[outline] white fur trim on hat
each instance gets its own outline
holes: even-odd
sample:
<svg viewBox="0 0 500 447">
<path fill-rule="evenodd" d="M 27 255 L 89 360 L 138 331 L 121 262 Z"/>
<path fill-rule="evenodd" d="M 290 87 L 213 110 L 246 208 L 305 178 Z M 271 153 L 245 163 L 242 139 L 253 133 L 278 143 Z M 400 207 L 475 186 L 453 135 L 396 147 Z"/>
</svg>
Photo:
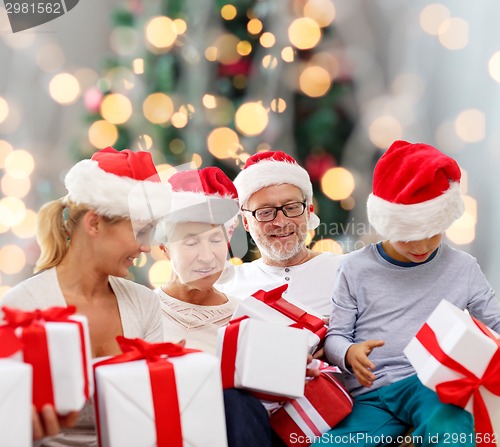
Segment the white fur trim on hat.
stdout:
<svg viewBox="0 0 500 447">
<path fill-rule="evenodd" d="M 464 204 L 459 189 L 459 182 L 452 182 L 448 190 L 436 198 L 416 204 L 398 204 L 387 201 L 372 194 L 368 197 L 367 205 L 368 221 L 381 236 L 391 241 L 400 241 L 404 242 L 422 240 L 442 233 L 457 219 L 464 213 Z"/>
<path fill-rule="evenodd" d="M 107 172 L 100 168 L 96 160 L 82 160 L 72 167 L 65 178 L 65 184 L 68 191 L 67 198 L 78 205 L 85 205 L 93 209 L 96 213 L 110 218 L 115 217 L 129 218 L 133 221 L 149 222 L 164 216 L 169 212 L 171 203 L 171 186 L 167 183 L 144 180 L 145 181 L 136 180 L 128 177 L 120 176 Z"/>
<path fill-rule="evenodd" d="M 313 190 L 309 175 L 306 170 L 297 164 L 284 161 L 270 159 L 268 160 L 262 160 L 243 169 L 235 178 L 234 183 L 237 190 L 240 204 L 244 207 L 251 196 L 256 192 L 265 187 L 282 184 L 290 184 L 299 188 L 305 196 L 308 205 L 313 203 Z M 314 229 L 319 225 L 320 221 L 317 215 L 311 211 L 308 222 L 308 229 Z"/>
</svg>

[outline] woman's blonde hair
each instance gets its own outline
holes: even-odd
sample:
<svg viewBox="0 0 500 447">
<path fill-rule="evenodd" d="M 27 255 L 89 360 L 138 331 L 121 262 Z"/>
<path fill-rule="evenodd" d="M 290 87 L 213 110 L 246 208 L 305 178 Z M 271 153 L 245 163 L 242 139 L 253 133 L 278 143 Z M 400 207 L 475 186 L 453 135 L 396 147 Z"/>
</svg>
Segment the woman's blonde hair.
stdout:
<svg viewBox="0 0 500 447">
<path fill-rule="evenodd" d="M 36 238 L 41 250 L 41 253 L 36 263 L 34 270 L 35 273 L 54 267 L 60 264 L 68 250 L 73 230 L 75 229 L 86 212 L 93 210 L 85 205 L 77 205 L 64 198 L 61 199 L 52 201 L 42 206 L 38 212 Z M 124 219 L 122 218 L 109 218 L 102 216 L 100 217 L 109 223 L 115 223 Z"/>
</svg>

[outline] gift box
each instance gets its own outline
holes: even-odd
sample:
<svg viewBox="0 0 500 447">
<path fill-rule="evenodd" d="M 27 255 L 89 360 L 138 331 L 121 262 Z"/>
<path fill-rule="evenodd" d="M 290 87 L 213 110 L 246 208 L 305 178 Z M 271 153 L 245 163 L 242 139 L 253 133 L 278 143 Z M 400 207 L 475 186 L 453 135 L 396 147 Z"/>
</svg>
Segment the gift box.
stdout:
<svg viewBox="0 0 500 447">
<path fill-rule="evenodd" d="M 69 307 L 55 307 L 44 310 L 37 310 L 30 312 L 3 307 L 5 325 L 0 326 L 0 331 L 16 335 L 11 340 L 17 339 L 21 349 L 16 355 L 23 361 L 31 365 L 33 373 L 33 403 L 39 411 L 46 404 L 52 404 L 57 412 L 62 415 L 75 411 L 81 410 L 93 391 L 93 383 L 92 370 L 90 364 L 91 358 L 89 337 L 87 320 L 84 316 L 74 315 L 76 309 L 73 305 Z"/>
<path fill-rule="evenodd" d="M 304 390 L 304 382 L 308 351 L 308 333 L 300 329 L 277 325 L 245 317 L 233 320 L 225 327 L 219 328 L 217 342 L 217 354 L 221 359 L 222 380 L 224 388 L 242 388 L 261 394 L 257 396 L 266 400 L 302 397 Z"/>
<path fill-rule="evenodd" d="M 96 416 L 99 438 L 101 447 L 130 447 L 145 446 L 168 447 L 203 447 L 208 446 L 227 447 L 227 441 L 223 398 L 219 361 L 215 356 L 169 343 L 150 344 L 140 339 L 129 340 L 122 337 L 117 337 L 124 354 L 96 363 L 94 367 L 96 386 Z"/>
<path fill-rule="evenodd" d="M 271 415 L 271 426 L 287 446 L 297 446 L 306 447 L 310 445 L 324 433 L 328 431 L 352 412 L 353 400 L 351 396 L 335 376 L 337 368 L 326 367 L 321 370 L 320 376 L 314 378 L 306 384 L 303 397 L 286 402 L 282 407 Z"/>
<path fill-rule="evenodd" d="M 324 340 L 327 330 L 323 319 L 319 316 L 315 315 L 313 311 L 302 306 L 298 306 L 289 302 L 282 297 L 283 292 L 288 288 L 288 284 L 268 291 L 260 290 L 256 292 L 251 296 L 241 301 L 236 308 L 234 313 L 231 319 L 236 319 L 245 316 L 275 324 L 286 326 L 290 326 L 307 330 L 309 335 L 308 343 L 310 353 L 314 352 L 321 344 Z"/>
<path fill-rule="evenodd" d="M 437 392 L 439 399 L 443 402 L 457 405 L 474 414 L 475 431 L 479 434 L 476 445 L 496 445 L 493 441 L 500 432 L 500 342 L 496 333 L 468 314 L 447 301 L 443 299 L 426 322 L 403 351 L 414 367 L 420 380 L 424 385 Z"/>
<path fill-rule="evenodd" d="M 30 365 L 12 360 L 2 358 L 0 361 L 0 446 L 31 447 L 32 443 L 32 369 Z"/>
</svg>

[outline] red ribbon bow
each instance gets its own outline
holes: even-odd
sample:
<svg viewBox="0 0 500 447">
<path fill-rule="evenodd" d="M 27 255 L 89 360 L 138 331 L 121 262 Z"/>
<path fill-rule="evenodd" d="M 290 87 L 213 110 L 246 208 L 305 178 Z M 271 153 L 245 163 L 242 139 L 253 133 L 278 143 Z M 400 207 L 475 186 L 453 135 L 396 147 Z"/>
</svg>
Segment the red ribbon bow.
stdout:
<svg viewBox="0 0 500 447">
<path fill-rule="evenodd" d="M 124 354 L 122 354 L 99 362 L 94 365 L 94 371 L 101 366 L 140 360 L 145 360 L 148 366 L 152 391 L 157 443 L 157 447 L 183 447 L 182 428 L 177 390 L 173 365 L 168 361 L 166 357 L 176 357 L 191 353 L 202 352 L 194 349 L 188 349 L 174 343 L 149 343 L 139 338 L 129 339 L 122 336 L 115 337 Z M 95 396 L 96 401 L 97 425 L 99 439 L 102 440 L 101 435 L 97 397 L 97 392 Z"/>
<path fill-rule="evenodd" d="M 252 296 L 296 322 L 290 326 L 302 329 L 305 328 L 314 333 L 322 340 L 326 336 L 327 329 L 322 319 L 308 313 L 284 299 L 282 296 L 283 292 L 287 290 L 289 284 L 285 284 L 269 291 L 260 290 L 254 293 Z"/>
<path fill-rule="evenodd" d="M 436 391 L 440 400 L 444 403 L 451 403 L 464 408 L 471 398 L 473 398 L 473 409 L 475 432 L 481 434 L 477 441 L 477 447 L 486 446 L 495 440 L 492 423 L 485 403 L 479 388 L 483 387 L 493 394 L 500 396 L 500 341 L 495 338 L 483 323 L 473 318 L 475 323 L 483 333 L 497 344 L 497 350 L 491 359 L 482 377 L 478 377 L 462 365 L 447 355 L 440 346 L 435 333 L 428 324 L 425 324 L 417 334 L 416 337 L 429 353 L 443 365 L 465 377 L 436 385 Z"/>
<path fill-rule="evenodd" d="M 38 309 L 31 311 L 27 311 L 11 308 L 6 306 L 2 308 L 4 314 L 4 318 L 8 325 L 12 327 L 26 327 L 34 323 L 45 322 L 68 322 L 70 316 L 76 313 L 76 306 L 58 307 L 53 307 L 45 309 Z"/>
<path fill-rule="evenodd" d="M 46 403 L 54 405 L 54 395 L 46 332 L 44 322 L 55 322 L 76 324 L 79 330 L 81 342 L 81 350 L 84 378 L 84 395 L 87 400 L 90 395 L 90 387 L 87 367 L 88 363 L 83 326 L 81 322 L 70 318 L 76 311 L 76 306 L 58 307 L 53 307 L 41 310 L 26 311 L 12 308 L 6 306 L 2 308 L 6 323 L 0 327 L 0 357 L 9 356 L 22 349 L 24 362 L 32 365 L 33 371 L 33 402 L 39 412 Z M 22 328 L 21 337 L 17 336 L 15 332 L 17 328 Z"/>
</svg>

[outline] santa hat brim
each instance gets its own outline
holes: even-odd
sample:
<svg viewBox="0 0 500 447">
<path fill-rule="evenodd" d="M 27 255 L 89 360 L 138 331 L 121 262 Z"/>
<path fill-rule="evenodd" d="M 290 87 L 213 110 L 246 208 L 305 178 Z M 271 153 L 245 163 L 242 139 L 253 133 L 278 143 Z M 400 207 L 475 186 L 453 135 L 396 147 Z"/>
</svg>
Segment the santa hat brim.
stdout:
<svg viewBox="0 0 500 447">
<path fill-rule="evenodd" d="M 407 205 L 389 202 L 370 193 L 367 203 L 368 220 L 378 234 L 391 241 L 399 241 L 406 242 L 426 239 L 442 233 L 457 219 L 464 213 L 464 204 L 459 189 L 459 182 L 452 182 L 448 190 L 436 198 L 420 203 Z"/>
<path fill-rule="evenodd" d="M 167 183 L 157 181 L 137 180 L 128 177 L 120 176 L 107 172 L 100 168 L 97 162 L 93 160 L 82 160 L 72 167 L 65 178 L 65 184 L 68 191 L 67 199 L 78 205 L 86 205 L 97 213 L 110 218 L 118 217 L 127 218 L 139 222 L 150 222 L 158 219 L 168 214 L 171 204 L 171 186 Z"/>
<path fill-rule="evenodd" d="M 172 193 L 172 206 L 170 212 L 161 221 L 157 227 L 155 237 L 156 242 L 162 243 L 166 241 L 170 232 L 175 224 L 188 222 L 205 223 L 215 225 L 224 225 L 228 231 L 235 222 L 239 209 L 237 200 L 229 196 L 211 195 L 205 195 L 201 193 L 176 191 Z"/>
<path fill-rule="evenodd" d="M 304 194 L 308 204 L 312 204 L 313 198 L 313 190 L 309 175 L 306 170 L 297 164 L 284 161 L 270 159 L 264 160 L 249 166 L 241 171 L 234 180 L 234 184 L 238 192 L 240 204 L 244 207 L 251 196 L 256 192 L 265 187 L 282 184 L 290 184 L 299 188 Z M 308 222 L 308 229 L 314 229 L 319 225 L 320 221 L 317 215 L 311 211 Z"/>
</svg>

